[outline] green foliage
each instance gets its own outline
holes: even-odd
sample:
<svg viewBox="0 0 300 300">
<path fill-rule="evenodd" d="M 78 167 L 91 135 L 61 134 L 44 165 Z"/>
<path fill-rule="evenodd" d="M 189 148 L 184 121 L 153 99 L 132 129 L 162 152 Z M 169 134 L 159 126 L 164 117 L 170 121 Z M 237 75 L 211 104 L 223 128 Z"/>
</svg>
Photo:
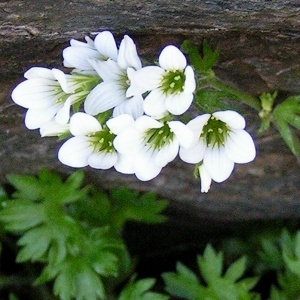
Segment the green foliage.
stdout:
<svg viewBox="0 0 300 300">
<path fill-rule="evenodd" d="M 213 75 L 212 68 L 216 63 L 218 59 L 220 53 L 220 49 L 218 47 L 214 50 L 211 48 L 206 40 L 203 41 L 202 46 L 202 57 L 200 54 L 196 46 L 194 45 L 190 42 L 186 40 L 187 41 L 184 41 L 181 47 L 181 50 L 188 55 L 191 64 L 198 73 L 204 75 L 208 76 Z"/>
<path fill-rule="evenodd" d="M 148 223 L 160 223 L 166 221 L 166 217 L 160 214 L 168 205 L 168 201 L 164 200 L 157 201 L 155 193 L 146 193 L 139 196 L 137 192 L 129 190 L 125 188 L 118 189 L 113 189 L 110 194 L 112 198 L 113 207 L 110 214 L 110 218 L 111 222 L 121 228 L 126 221 L 138 221 Z"/>
<path fill-rule="evenodd" d="M 166 295 L 165 295 L 158 293 L 150 291 L 150 290 L 154 285 L 156 280 L 152 278 L 148 278 L 142 279 L 135 281 L 135 277 L 132 277 L 131 279 L 121 292 L 119 298 L 118 296 L 118 300 L 167 300 L 170 298 Z"/>
<path fill-rule="evenodd" d="M 0 234 L 2 246 L 6 244 L 9 235 L 13 234 L 17 239 L 18 252 L 16 256 L 17 262 L 24 264 L 37 263 L 40 274 L 33 273 L 27 278 L 6 276 L 0 272 L 0 284 L 3 289 L 16 281 L 25 285 L 34 281 L 36 289 L 43 289 L 44 283 L 53 282 L 53 292 L 59 299 L 66 300 L 76 299 L 83 300 L 109 299 L 114 300 L 166 300 L 170 297 L 153 290 L 156 280 L 152 278 L 138 279 L 134 276 L 126 283 L 133 271 L 133 263 L 121 235 L 125 223 L 129 221 L 151 223 L 160 223 L 166 219 L 162 214 L 168 203 L 164 200 L 158 201 L 153 193 L 138 193 L 125 188 L 115 189 L 108 192 L 99 190 L 92 186 L 82 186 L 84 178 L 82 171 L 76 172 L 63 181 L 57 173 L 42 169 L 38 176 L 18 175 L 11 175 L 7 177 L 15 190 L 10 197 L 4 189 L 0 189 L 0 220 L 4 226 Z M 255 289 L 258 278 L 250 274 L 258 274 L 262 277 L 269 272 L 277 272 L 277 281 L 272 283 L 268 300 L 287 300 L 300 298 L 300 230 L 293 235 L 286 230 L 280 232 L 272 227 L 269 231 L 257 230 L 248 235 L 248 240 L 232 239 L 222 246 L 223 251 L 217 253 L 211 245 L 207 245 L 202 255 L 197 256 L 197 264 L 198 274 L 178 261 L 175 272 L 167 272 L 162 274 L 166 290 L 171 297 L 190 300 L 259 300 L 260 296 Z M 10 291 L 9 299 L 16 300 L 19 295 Z M 223 252 L 235 256 L 225 260 Z M 117 297 L 115 292 L 125 283 L 124 287 Z M 11 250 L 15 247 L 10 244 Z"/>
<path fill-rule="evenodd" d="M 292 152 L 297 158 L 299 161 L 300 157 L 300 142 L 297 133 L 294 129 L 300 130 L 300 96 L 292 96 L 284 101 L 280 104 L 276 106 L 273 112 L 273 121 L 275 125 L 280 133 L 282 137 Z"/>
<path fill-rule="evenodd" d="M 271 292 L 271 300 L 284 299 L 299 299 L 300 295 L 300 231 L 297 231 L 296 234 L 292 235 L 286 230 L 283 230 L 278 243 L 272 245 L 273 250 L 271 254 L 270 252 L 265 256 L 270 256 L 273 252 L 277 257 L 278 261 L 281 256 L 281 266 L 278 270 L 277 274 L 278 278 L 278 287 L 273 286 Z"/>
<path fill-rule="evenodd" d="M 270 127 L 271 117 L 272 119 L 271 114 L 273 109 L 273 105 L 276 98 L 278 94 L 277 92 L 272 93 L 274 94 L 268 93 L 262 93 L 259 98 L 261 102 L 261 105 L 262 109 L 259 113 L 259 116 L 261 120 L 261 125 L 259 129 L 259 132 L 262 132 L 266 130 Z"/>
<path fill-rule="evenodd" d="M 166 289 L 170 294 L 183 299 L 192 300 L 212 299 L 232 300 L 236 299 L 240 300 L 253 299 L 260 299 L 258 295 L 255 294 L 249 291 L 256 285 L 258 278 L 249 278 L 241 279 L 246 270 L 246 258 L 242 257 L 233 263 L 226 271 L 224 275 L 223 274 L 224 261 L 222 252 L 216 253 L 212 246 L 210 244 L 205 248 L 203 256 L 198 256 L 197 260 L 198 264 L 198 267 L 201 277 L 205 284 L 202 284 L 195 273 L 180 263 L 177 264 L 176 273 L 170 272 L 162 275 L 166 285 Z"/>
<path fill-rule="evenodd" d="M 132 220 L 141 222 L 152 223 L 164 222 L 165 217 L 160 214 L 167 206 L 167 201 L 157 201 L 156 196 L 152 193 L 140 195 L 125 188 L 107 193 L 97 190 L 92 186 L 81 187 L 84 177 L 81 171 L 75 172 L 64 181 L 57 173 L 46 170 L 41 170 L 38 176 L 18 175 L 6 176 L 15 189 L 10 200 L 6 194 L 1 195 L 2 210 L 0 212 L 0 220 L 3 224 L 6 231 L 20 236 L 17 243 L 20 248 L 16 259 L 18 263 L 33 262 L 43 263 L 44 268 L 34 283 L 38 285 L 54 280 L 54 294 L 63 300 L 79 299 L 84 300 L 106 299 L 109 288 L 113 288 L 131 273 L 132 263 L 125 244 L 120 234 L 126 221 Z M 139 288 L 143 283 L 131 286 L 132 292 Z"/>
<path fill-rule="evenodd" d="M 221 110 L 225 110 L 232 109 L 232 105 L 225 103 L 224 99 L 233 99 L 236 97 L 235 96 L 227 92 L 219 90 L 209 89 L 204 89 L 196 92 L 195 98 L 197 107 L 205 112 L 210 113 Z"/>
</svg>

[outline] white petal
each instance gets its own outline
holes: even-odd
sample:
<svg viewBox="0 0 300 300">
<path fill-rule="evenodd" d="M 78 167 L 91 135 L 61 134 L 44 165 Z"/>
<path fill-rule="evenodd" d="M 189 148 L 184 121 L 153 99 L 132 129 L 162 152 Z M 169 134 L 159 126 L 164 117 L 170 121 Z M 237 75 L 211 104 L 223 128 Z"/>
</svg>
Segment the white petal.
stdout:
<svg viewBox="0 0 300 300">
<path fill-rule="evenodd" d="M 228 157 L 232 160 L 237 163 L 247 163 L 251 161 L 255 158 L 256 154 L 256 151 L 254 143 L 252 138 L 249 133 L 248 133 L 244 130 L 235 130 L 231 132 L 230 132 L 228 137 L 225 143 L 225 150 Z"/>
<path fill-rule="evenodd" d="M 53 68 L 52 71 L 53 74 L 55 78 L 59 83 L 62 89 L 65 93 L 72 93 L 75 91 L 72 89 L 70 89 L 67 83 L 67 78 L 65 73 L 58 69 Z"/>
<path fill-rule="evenodd" d="M 69 97 L 65 102 L 61 109 L 59 110 L 58 111 L 55 117 L 55 121 L 60 124 L 64 124 L 68 123 L 70 117 L 70 113 L 71 103 Z"/>
<path fill-rule="evenodd" d="M 70 40 L 70 45 L 74 47 L 83 47 L 95 49 L 93 40 L 90 37 L 86 36 L 85 37 L 86 42 L 84 42 L 73 39 Z"/>
<path fill-rule="evenodd" d="M 159 64 L 163 69 L 168 70 L 183 70 L 186 66 L 187 62 L 185 57 L 181 51 L 176 47 L 172 45 L 169 45 L 164 48 L 161 53 L 159 57 Z"/>
<path fill-rule="evenodd" d="M 169 121 L 168 124 L 170 128 L 174 133 L 179 142 L 180 146 L 185 147 L 189 147 L 191 144 L 193 140 L 193 133 L 186 125 L 179 121 Z"/>
<path fill-rule="evenodd" d="M 120 79 L 120 77 L 125 75 L 123 70 L 119 67 L 117 63 L 111 59 L 110 59 L 106 61 L 97 60 L 92 58 L 88 60 L 89 62 L 94 68 L 103 81 L 115 81 Z"/>
<path fill-rule="evenodd" d="M 154 163 L 154 153 L 150 150 L 147 152 L 143 152 L 143 155 L 138 155 L 136 158 L 134 166 L 135 168 L 135 174 L 138 179 L 142 181 L 147 181 L 152 179 L 156 177 L 160 172 L 162 168 Z"/>
<path fill-rule="evenodd" d="M 53 119 L 58 109 L 57 106 L 54 105 L 49 107 L 43 108 L 32 108 L 28 109 L 28 110 L 25 117 L 25 126 L 29 129 L 36 129 L 40 127 L 44 124 L 48 122 Z"/>
<path fill-rule="evenodd" d="M 104 56 L 113 59 L 115 62 L 117 59 L 118 52 L 115 40 L 112 33 L 109 31 L 102 31 L 104 32 L 100 32 L 96 37 L 94 41 L 94 45 L 97 50 Z"/>
<path fill-rule="evenodd" d="M 78 112 L 73 115 L 70 120 L 70 132 L 75 136 L 84 136 L 90 134 L 88 133 L 93 133 L 102 130 L 102 126 L 100 124 L 97 119 L 90 115 L 80 112 Z"/>
<path fill-rule="evenodd" d="M 163 126 L 163 123 L 160 122 L 154 119 L 149 116 L 147 116 L 143 115 L 137 119 L 135 123 L 135 127 L 142 132 L 143 132 L 151 128 L 159 128 Z"/>
<path fill-rule="evenodd" d="M 55 77 L 54 77 L 52 72 L 51 69 L 49 69 L 41 67 L 32 67 L 27 71 L 25 72 L 24 77 L 28 79 L 37 78 L 43 78 L 53 80 L 55 80 Z"/>
<path fill-rule="evenodd" d="M 101 55 L 100 54 L 97 50 L 87 47 L 67 47 L 67 48 L 63 50 L 63 57 L 64 59 L 63 63 L 65 67 L 75 68 L 81 70 L 89 70 L 93 69 L 93 68 L 88 61 L 89 58 L 101 59 Z"/>
<path fill-rule="evenodd" d="M 130 80 L 130 86 L 127 90 L 126 94 L 129 98 L 129 96 L 139 95 L 157 88 L 161 85 L 162 78 L 165 73 L 165 70 L 157 66 L 149 66 L 140 69 L 136 71 L 131 71 L 133 70 L 129 68 L 127 71 L 129 80 Z"/>
<path fill-rule="evenodd" d="M 172 94 L 167 96 L 165 102 L 165 106 L 168 111 L 174 115 L 180 115 L 187 111 L 187 110 L 190 106 L 193 100 L 193 94 L 191 93 L 182 93 L 178 94 Z"/>
<path fill-rule="evenodd" d="M 99 152 L 95 153 L 92 153 L 88 158 L 88 163 L 92 168 L 101 169 L 105 170 L 110 168 L 113 167 L 117 160 L 118 156 L 116 152 L 106 153 L 108 152 Z"/>
<path fill-rule="evenodd" d="M 162 167 L 166 166 L 168 163 L 174 160 L 178 153 L 179 147 L 178 139 L 174 138 L 173 142 L 170 143 L 164 146 L 162 149 L 158 150 L 154 160 L 154 163 L 159 166 Z"/>
<path fill-rule="evenodd" d="M 203 164 L 199 167 L 199 171 L 201 182 L 201 190 L 202 194 L 203 192 L 207 193 L 209 191 L 212 180 L 212 179 L 205 168 Z"/>
<path fill-rule="evenodd" d="M 166 96 L 160 89 L 156 89 L 151 91 L 147 97 L 145 98 L 143 107 L 146 114 L 154 117 L 162 115 L 167 111 L 166 108 L 165 102 L 166 98 Z"/>
<path fill-rule="evenodd" d="M 115 169 L 119 172 L 125 174 L 134 174 L 134 164 L 135 156 L 131 155 L 125 155 L 119 154 L 118 157 L 118 159 L 114 166 Z"/>
<path fill-rule="evenodd" d="M 88 159 L 89 155 L 93 152 L 93 150 L 90 146 L 90 144 L 87 137 L 79 136 L 78 137 L 74 137 L 68 140 L 63 144 L 59 150 L 58 155 L 58 159 L 64 164 L 69 166 L 78 168 L 87 166 L 88 164 Z"/>
<path fill-rule="evenodd" d="M 59 86 L 57 82 L 57 84 L 52 80 L 40 78 L 35 78 L 24 81 L 18 85 L 16 87 L 13 91 L 11 96 L 14 102 L 19 105 L 26 108 L 37 107 L 42 107 L 48 105 L 56 100 L 59 96 L 54 93 L 54 89 Z"/>
<path fill-rule="evenodd" d="M 88 95 L 84 103 L 84 109 L 88 114 L 95 115 L 99 113 L 104 112 L 112 108 L 126 100 L 125 92 L 122 86 L 113 81 L 112 82 L 103 82 L 97 85 Z"/>
<path fill-rule="evenodd" d="M 184 93 L 193 93 L 195 90 L 196 86 L 195 75 L 193 70 L 191 66 L 187 66 L 184 73 L 186 78 L 185 77 L 184 89 Z"/>
<path fill-rule="evenodd" d="M 207 122 L 211 116 L 210 114 L 204 114 L 199 116 L 198 116 L 193 119 L 190 121 L 189 121 L 187 125 L 194 133 L 195 134 L 200 133 L 197 136 L 197 138 L 199 138 L 202 131 L 203 127 Z"/>
<path fill-rule="evenodd" d="M 180 158 L 185 162 L 195 164 L 201 162 L 203 159 L 206 148 L 206 144 L 200 141 L 199 142 L 193 143 L 193 145 L 187 148 L 181 147 L 180 146 L 179 154 Z"/>
<path fill-rule="evenodd" d="M 128 67 L 132 67 L 137 70 L 141 68 L 143 66 L 142 65 L 137 53 L 136 47 L 133 41 L 129 36 L 125 35 L 122 41 L 121 42 L 119 49 L 118 60 L 117 58 L 118 65 L 122 68 L 126 70 Z"/>
<path fill-rule="evenodd" d="M 52 120 L 44 124 L 40 127 L 40 131 L 41 137 L 52 136 L 60 136 L 60 135 L 68 132 L 69 130 L 69 124 L 60 124 Z"/>
<path fill-rule="evenodd" d="M 117 134 L 123 130 L 124 130 L 129 126 L 133 126 L 134 122 L 134 120 L 131 115 L 127 114 L 123 114 L 116 117 L 114 117 L 110 119 L 106 122 L 106 124 L 111 131 L 115 134 Z"/>
<path fill-rule="evenodd" d="M 234 162 L 226 155 L 224 147 L 208 147 L 205 152 L 204 155 L 203 163 L 205 168 L 213 180 L 217 182 L 222 182 L 228 178 L 232 172 L 232 171 L 234 167 Z"/>
<path fill-rule="evenodd" d="M 142 146 L 143 138 L 143 136 L 139 130 L 138 130 L 134 127 L 129 126 L 124 130 L 119 133 L 115 138 L 113 142 L 114 148 L 120 153 L 126 155 L 135 155 L 139 150 Z"/>
<path fill-rule="evenodd" d="M 235 111 L 232 111 L 228 110 L 226 111 L 221 111 L 213 113 L 213 116 L 227 124 L 230 127 L 236 129 L 243 129 L 245 126 L 245 119 L 240 114 Z"/>
<path fill-rule="evenodd" d="M 143 106 L 144 101 L 142 97 L 143 96 L 137 96 L 127 99 L 115 107 L 113 111 L 113 116 L 115 117 L 124 114 L 128 114 L 132 116 L 135 119 L 143 115 L 144 111 Z"/>
</svg>

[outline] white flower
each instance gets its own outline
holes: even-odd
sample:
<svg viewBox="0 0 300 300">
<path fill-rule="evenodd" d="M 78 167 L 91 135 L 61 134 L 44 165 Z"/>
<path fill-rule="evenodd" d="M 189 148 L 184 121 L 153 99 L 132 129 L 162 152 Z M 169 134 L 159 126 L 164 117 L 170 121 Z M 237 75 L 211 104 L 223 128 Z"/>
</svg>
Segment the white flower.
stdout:
<svg viewBox="0 0 300 300">
<path fill-rule="evenodd" d="M 99 81 L 99 77 L 89 75 L 75 74 L 66 74 L 57 69 L 50 69 L 39 67 L 33 67 L 26 72 L 24 76 L 27 80 L 19 84 L 12 92 L 12 98 L 15 103 L 23 107 L 28 108 L 25 118 L 25 125 L 30 129 L 35 129 L 39 128 L 44 124 L 49 122 L 54 118 L 57 123 L 61 124 L 65 124 L 69 121 L 71 105 L 79 101 L 83 101 L 88 93 Z"/>
<path fill-rule="evenodd" d="M 74 136 L 64 143 L 59 150 L 58 155 L 59 160 L 64 164 L 73 167 L 84 167 L 88 165 L 97 169 L 108 169 L 115 165 L 118 161 L 118 154 L 113 145 L 113 141 L 117 133 L 122 130 L 134 120 L 128 115 L 122 115 L 116 118 L 111 119 L 107 121 L 105 126 L 102 126 L 97 119 L 90 115 L 80 112 L 73 115 L 70 120 L 70 131 Z M 129 169 L 127 173 L 131 173 Z"/>
<path fill-rule="evenodd" d="M 106 60 L 110 58 L 116 61 L 118 52 L 115 40 L 111 32 L 107 31 L 99 32 L 94 41 L 86 35 L 86 43 L 82 42 L 72 39 L 70 42 L 70 46 L 63 50 L 64 66 L 77 69 L 79 71 L 86 71 L 93 72 L 94 70 L 93 66 L 90 64 L 89 59 Z"/>
<path fill-rule="evenodd" d="M 89 62 L 94 68 L 102 79 L 104 81 L 94 88 L 88 96 L 84 104 L 84 108 L 87 113 L 91 115 L 95 115 L 108 110 L 114 108 L 113 116 L 117 116 L 121 114 L 131 114 L 135 119 L 143 114 L 143 99 L 141 95 L 136 95 L 132 97 L 126 97 L 126 91 L 130 85 L 130 81 L 126 71 L 131 72 L 140 68 L 141 68 L 141 62 L 137 54 L 136 47 L 131 38 L 125 35 L 121 42 L 118 54 L 117 61 L 110 59 L 103 61 L 93 58 L 89 59 Z"/>
<path fill-rule="evenodd" d="M 147 66 L 131 74 L 131 85 L 127 92 L 127 96 L 142 94 L 148 91 L 151 91 L 146 97 L 144 103 L 144 110 L 146 114 L 154 117 L 162 115 L 167 111 L 175 115 L 179 115 L 185 112 L 190 106 L 193 100 L 193 93 L 196 87 L 194 71 L 191 66 L 187 66 L 186 58 L 180 50 L 174 46 L 170 45 L 163 49 L 159 57 L 159 66 Z"/>
<path fill-rule="evenodd" d="M 113 143 L 118 152 L 124 155 L 133 165 L 134 172 L 138 179 L 144 181 L 151 180 L 159 174 L 162 168 L 175 158 L 178 153 L 179 146 L 186 147 L 192 142 L 192 133 L 184 124 L 179 121 L 171 121 L 165 122 L 156 120 L 146 115 L 140 117 L 130 126 L 118 134 Z"/>
<path fill-rule="evenodd" d="M 205 182 L 208 182 L 208 175 L 216 182 L 221 182 L 227 179 L 233 171 L 234 163 L 247 163 L 251 161 L 255 158 L 256 152 L 254 143 L 252 137 L 244 130 L 245 126 L 245 120 L 241 115 L 234 111 L 221 111 L 211 114 L 205 114 L 197 117 L 189 122 L 187 125 L 194 133 L 194 139 L 190 147 L 180 149 L 179 154 L 181 159 L 186 162 L 195 164 L 203 162 L 203 166 L 201 170 L 200 175 L 207 171 L 206 177 Z M 205 183 L 204 191 L 209 184 Z"/>
<path fill-rule="evenodd" d="M 71 104 L 68 100 L 69 94 L 69 90 L 64 91 L 63 88 L 67 86 L 59 84 L 63 76 L 59 70 L 53 70 L 37 67 L 35 67 L 28 70 L 23 76 L 29 80 L 27 80 L 19 84 L 12 92 L 12 98 L 15 103 L 23 107 L 28 108 L 25 119 L 25 125 L 30 129 L 37 129 L 54 118 L 58 113 L 57 122 L 63 123 L 68 121 L 68 114 Z"/>
</svg>

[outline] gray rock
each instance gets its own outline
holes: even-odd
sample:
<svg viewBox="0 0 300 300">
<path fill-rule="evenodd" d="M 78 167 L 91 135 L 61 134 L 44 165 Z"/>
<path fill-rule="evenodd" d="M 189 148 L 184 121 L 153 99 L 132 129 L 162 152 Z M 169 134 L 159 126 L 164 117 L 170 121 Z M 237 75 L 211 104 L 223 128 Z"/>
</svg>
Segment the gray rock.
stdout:
<svg viewBox="0 0 300 300">
<path fill-rule="evenodd" d="M 67 46 L 71 38 L 83 39 L 85 35 L 107 29 L 112 30 L 118 39 L 124 34 L 129 34 L 135 41 L 141 56 L 151 61 L 156 58 L 162 47 L 170 43 L 178 45 L 185 39 L 189 39 L 199 46 L 205 37 L 212 46 L 220 45 L 221 55 L 216 71 L 223 80 L 256 96 L 265 91 L 279 90 L 279 100 L 286 96 L 300 92 L 300 31 L 299 27 L 300 5 L 298 0 L 290 1 L 277 0 L 271 1 L 242 0 L 226 1 L 217 0 L 205 1 L 108 1 L 68 1 L 46 0 L 44 1 L 12 1 L 0 2 L 0 144 L 0 180 L 5 182 L 5 174 L 10 173 L 36 173 L 42 166 L 54 169 L 65 174 L 70 173 L 74 169 L 61 165 L 57 160 L 57 151 L 59 144 L 55 138 L 40 138 L 38 131 L 30 131 L 25 128 L 23 121 L 25 110 L 13 104 L 10 98 L 11 89 L 23 79 L 23 73 L 32 66 L 62 67 L 61 50 Z M 171 199 L 170 208 L 179 213 L 178 224 L 182 223 L 189 224 L 193 227 L 201 226 L 202 220 L 221 221 L 232 221 L 258 219 L 287 218 L 298 218 L 300 214 L 299 165 L 276 131 L 272 129 L 263 135 L 256 134 L 259 125 L 256 112 L 244 107 L 247 120 L 247 127 L 255 137 L 258 153 L 257 159 L 251 163 L 243 165 L 236 165 L 233 175 L 225 182 L 221 184 L 214 183 L 208 194 L 200 194 L 200 182 L 193 178 L 193 167 L 177 160 L 167 166 L 157 178 L 149 182 L 140 182 L 133 176 L 121 175 L 112 170 L 102 171 L 86 168 L 87 179 L 100 187 L 106 188 L 124 185 L 142 191 L 155 191 L 159 196 Z"/>
</svg>

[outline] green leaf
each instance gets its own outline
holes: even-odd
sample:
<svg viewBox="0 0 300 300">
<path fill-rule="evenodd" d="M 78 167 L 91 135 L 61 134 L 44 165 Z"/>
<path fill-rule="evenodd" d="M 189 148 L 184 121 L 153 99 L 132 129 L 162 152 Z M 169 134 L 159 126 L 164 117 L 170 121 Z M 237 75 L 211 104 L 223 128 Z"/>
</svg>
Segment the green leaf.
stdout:
<svg viewBox="0 0 300 300">
<path fill-rule="evenodd" d="M 187 41 L 184 41 L 181 47 L 182 51 L 188 55 L 191 64 L 198 73 L 202 74 L 209 75 L 210 71 L 217 61 L 219 56 L 220 50 L 219 48 L 212 50 L 212 48 L 211 48 L 206 40 L 203 41 L 202 46 L 202 57 L 200 54 L 198 50 L 195 45 L 194 45 L 190 42 L 186 40 Z"/>
<path fill-rule="evenodd" d="M 12 184 L 16 190 L 14 194 L 13 195 L 14 198 L 19 198 L 21 199 L 35 201 L 39 199 L 41 195 L 41 192 L 42 188 L 37 178 L 33 176 L 27 175 L 16 175 L 10 174 L 12 175 L 7 175 L 7 178 L 10 184 Z"/>
<path fill-rule="evenodd" d="M 70 258 L 69 260 L 59 266 L 59 271 L 58 275 L 55 279 L 54 284 L 54 294 L 59 297 L 63 300 L 70 300 L 74 298 L 82 300 L 97 300 L 98 298 L 103 299 L 105 298 L 105 289 L 102 281 L 98 275 L 90 268 L 87 266 L 83 260 L 73 259 Z"/>
<path fill-rule="evenodd" d="M 213 248 L 210 244 L 208 244 L 205 249 L 202 257 L 200 256 L 197 257 L 197 261 L 198 263 L 199 269 L 203 277 L 208 284 L 213 282 L 216 278 L 220 277 L 222 273 L 223 263 L 223 255 L 220 251 L 220 253 L 216 253 Z"/>
<path fill-rule="evenodd" d="M 278 245 L 272 240 L 268 240 L 270 239 L 263 238 L 261 241 L 262 250 L 258 253 L 261 260 L 268 265 L 268 269 L 278 270 L 282 268 L 283 266 L 283 259 L 281 253 L 279 249 L 279 245 Z"/>
<path fill-rule="evenodd" d="M 197 91 L 195 97 L 195 102 L 199 108 L 203 111 L 208 113 L 212 113 L 219 110 L 226 110 L 231 109 L 234 107 L 232 105 L 226 104 L 224 100 L 226 99 L 235 98 L 234 96 L 228 94 L 223 91 L 214 90 L 210 89 L 203 89 Z"/>
<path fill-rule="evenodd" d="M 168 205 L 168 201 L 164 200 L 157 200 L 154 193 L 145 193 L 140 196 L 136 193 L 123 187 L 119 189 L 113 189 L 111 193 L 113 205 L 111 213 L 110 212 L 111 218 L 110 223 L 116 228 L 121 228 L 125 222 L 130 220 L 148 223 L 160 223 L 165 221 L 166 217 L 160 214 Z"/>
<path fill-rule="evenodd" d="M 271 300 L 290 300 L 283 294 L 285 293 L 283 293 L 276 288 L 277 287 L 272 286 L 271 290 L 270 299 Z"/>
<path fill-rule="evenodd" d="M 233 263 L 222 276 L 223 262 L 223 253 L 217 253 L 209 243 L 204 250 L 203 256 L 198 255 L 197 259 L 199 270 L 206 285 L 201 284 L 196 275 L 196 274 L 180 263 L 177 264 L 176 273 L 164 273 L 163 276 L 166 286 L 166 290 L 172 295 L 189 300 L 206 300 L 210 299 L 213 300 L 217 299 L 228 300 L 248 300 L 259 299 L 259 296 L 249 291 L 251 290 L 258 281 L 258 278 L 243 278 L 246 267 L 246 257 L 242 257 Z"/>
<path fill-rule="evenodd" d="M 120 294 L 118 298 L 118 300 L 165 300 L 169 299 L 169 297 L 165 295 L 158 293 L 150 291 L 149 291 L 154 285 L 156 280 L 152 278 L 148 278 L 137 280 L 139 281 L 134 281 L 134 277 L 132 277 L 128 284 L 124 287 Z"/>
<path fill-rule="evenodd" d="M 225 274 L 224 277 L 233 283 L 239 279 L 244 273 L 246 270 L 246 258 L 247 257 L 243 256 L 232 264 L 230 265 Z"/>
<path fill-rule="evenodd" d="M 300 157 L 300 142 L 295 130 L 296 129 L 300 130 L 300 95 L 294 96 L 287 99 L 280 104 L 276 106 L 273 112 L 273 122 L 276 127 L 280 133 L 282 137 L 292 152 L 297 158 L 299 161 Z"/>
<path fill-rule="evenodd" d="M 16 232 L 27 230 L 42 223 L 45 219 L 45 213 L 44 206 L 40 204 L 35 204 L 28 200 L 15 200 L 7 203 L 6 207 L 0 211 L 0 221 L 4 223 L 5 229 L 9 231 Z"/>
<path fill-rule="evenodd" d="M 196 275 L 190 270 L 185 266 L 181 263 L 179 261 L 176 265 L 176 272 L 168 272 L 161 274 L 166 286 L 165 290 L 172 295 L 179 297 L 183 299 L 200 299 L 199 296 L 204 293 L 204 288 L 200 284 Z"/>
<path fill-rule="evenodd" d="M 74 172 L 67 178 L 66 182 L 65 180 L 65 185 L 67 185 L 70 190 L 76 190 L 80 188 L 83 182 L 84 178 L 84 172 L 79 170 Z"/>
<path fill-rule="evenodd" d="M 103 252 L 97 252 L 93 258 L 92 266 L 96 273 L 103 276 L 112 276 L 116 277 L 118 274 L 119 269 L 119 265 L 118 263 L 119 261 L 118 256 L 110 252 L 101 251 Z"/>
</svg>

